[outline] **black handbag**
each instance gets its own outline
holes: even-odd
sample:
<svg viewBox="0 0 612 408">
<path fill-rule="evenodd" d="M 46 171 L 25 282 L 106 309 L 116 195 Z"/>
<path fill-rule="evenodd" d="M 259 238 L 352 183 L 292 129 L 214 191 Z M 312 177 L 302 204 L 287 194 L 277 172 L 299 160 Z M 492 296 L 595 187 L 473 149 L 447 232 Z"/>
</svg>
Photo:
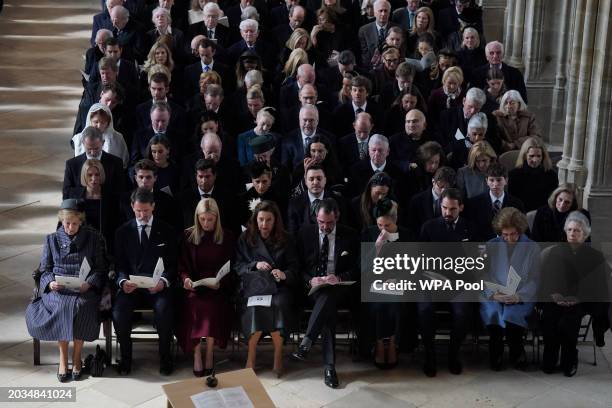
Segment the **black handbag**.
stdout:
<svg viewBox="0 0 612 408">
<path fill-rule="evenodd" d="M 277 285 L 268 271 L 253 271 L 242 276 L 243 287 L 243 296 L 247 298 L 253 296 L 258 296 L 273 295 L 277 293 Z"/>
</svg>

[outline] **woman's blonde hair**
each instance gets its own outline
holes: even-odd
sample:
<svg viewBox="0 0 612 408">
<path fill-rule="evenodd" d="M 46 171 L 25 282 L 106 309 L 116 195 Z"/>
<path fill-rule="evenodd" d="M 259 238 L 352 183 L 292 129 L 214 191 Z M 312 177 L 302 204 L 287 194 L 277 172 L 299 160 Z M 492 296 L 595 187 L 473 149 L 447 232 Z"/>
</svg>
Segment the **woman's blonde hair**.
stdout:
<svg viewBox="0 0 612 408">
<path fill-rule="evenodd" d="M 247 91 L 246 94 L 246 98 L 249 99 L 259 99 L 265 103 L 265 100 L 263 92 L 261 86 L 258 84 L 254 84 L 256 85 L 252 85 Z"/>
<path fill-rule="evenodd" d="M 150 68 L 154 66 L 154 65 L 158 65 L 155 60 L 155 53 L 159 48 L 163 48 L 167 54 L 167 62 L 165 66 L 169 69 L 170 73 L 173 70 L 175 65 L 170 48 L 163 42 L 157 41 L 151 48 L 147 56 L 147 58 L 144 64 L 143 70 L 148 72 Z"/>
<path fill-rule="evenodd" d="M 215 215 L 216 217 L 215 229 L 213 233 L 213 242 L 219 245 L 223 243 L 223 229 L 221 223 L 219 208 L 216 202 L 213 198 L 204 198 L 199 201 L 196 207 L 194 214 L 194 225 L 188 229 L 189 234 L 187 241 L 195 245 L 199 245 L 205 233 L 200 224 L 198 216 L 204 213 L 209 213 Z"/>
<path fill-rule="evenodd" d="M 550 170 L 553 168 L 551 159 L 549 154 L 546 149 L 545 145 L 540 138 L 536 136 L 533 136 L 526 139 L 521 146 L 521 148 L 515 164 L 515 167 L 519 168 L 523 166 L 526 161 L 529 149 L 534 148 L 539 149 L 542 153 L 542 165 L 545 170 Z"/>
<path fill-rule="evenodd" d="M 480 46 L 480 36 L 478 32 L 475 28 L 471 27 L 466 27 L 463 31 L 462 35 L 462 39 L 463 41 L 463 37 L 466 33 L 470 33 L 476 36 L 476 44 L 475 48 L 481 47 Z"/>
<path fill-rule="evenodd" d="M 294 76 L 301 65 L 309 63 L 308 55 L 304 50 L 300 48 L 295 48 L 290 54 L 284 66 L 283 71 L 286 78 Z"/>
<path fill-rule="evenodd" d="M 486 141 L 479 141 L 472 146 L 469 151 L 468 158 L 468 165 L 471 169 L 475 169 L 476 163 L 477 158 L 482 155 L 486 155 L 490 157 L 492 162 L 497 159 L 497 155 L 491 145 Z"/>
<path fill-rule="evenodd" d="M 105 172 L 101 162 L 96 159 L 87 159 L 84 163 L 81 169 L 80 178 L 81 185 L 84 187 L 87 187 L 87 173 L 90 168 L 94 167 L 98 170 L 100 178 L 100 184 L 104 184 L 105 180 Z"/>
<path fill-rule="evenodd" d="M 417 16 L 421 13 L 425 13 L 429 17 L 429 21 L 426 32 L 433 34 L 431 35 L 435 35 L 435 23 L 433 11 L 428 7 L 421 7 L 416 11 L 415 15 L 414 20 L 415 18 L 415 23 L 412 28 L 411 33 L 417 34 L 416 27 L 416 20 Z"/>
<path fill-rule="evenodd" d="M 200 73 L 199 84 L 203 81 L 208 80 L 212 81 L 207 83 L 210 85 L 211 84 L 222 85 L 222 79 L 220 75 L 217 72 L 213 71 L 210 71 L 206 72 Z"/>
<path fill-rule="evenodd" d="M 275 109 L 267 105 L 267 107 L 264 107 L 260 110 L 258 112 L 256 116 L 256 122 L 261 118 L 266 118 L 270 120 L 272 125 L 275 123 L 275 119 L 274 115 L 269 111 Z"/>
<path fill-rule="evenodd" d="M 290 36 L 286 43 L 286 47 L 291 50 L 295 50 L 296 46 L 300 39 L 304 37 L 307 38 L 307 42 L 305 50 L 310 50 L 312 47 L 312 41 L 309 34 L 305 29 L 301 28 L 296 28 Z"/>
<path fill-rule="evenodd" d="M 558 186 L 550 195 L 548 199 L 548 204 L 549 208 L 554 210 L 556 207 L 556 202 L 558 195 L 564 192 L 568 194 L 572 195 L 572 204 L 569 211 L 573 211 L 581 208 L 580 207 L 577 198 L 577 192 L 576 185 L 572 183 L 563 183 Z"/>
<path fill-rule="evenodd" d="M 67 217 L 71 217 L 72 216 L 77 217 L 80 221 L 82 224 L 85 220 L 85 214 L 86 213 L 75 210 L 67 209 L 60 209 L 58 212 L 58 219 L 61 224 Z"/>
<path fill-rule="evenodd" d="M 461 68 L 457 66 L 451 66 L 444 71 L 442 78 L 442 84 L 444 84 L 449 77 L 453 77 L 458 83 L 460 87 L 462 85 L 464 80 L 464 76 L 463 72 Z"/>
</svg>

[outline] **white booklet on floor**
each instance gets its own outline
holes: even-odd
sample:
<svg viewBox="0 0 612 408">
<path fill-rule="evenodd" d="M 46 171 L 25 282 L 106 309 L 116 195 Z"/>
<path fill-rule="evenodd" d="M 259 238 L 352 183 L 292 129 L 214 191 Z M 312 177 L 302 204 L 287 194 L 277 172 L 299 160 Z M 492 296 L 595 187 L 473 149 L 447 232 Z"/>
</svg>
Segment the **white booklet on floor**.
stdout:
<svg viewBox="0 0 612 408">
<path fill-rule="evenodd" d="M 217 285 L 231 270 L 230 265 L 229 259 L 218 271 L 214 278 L 204 278 L 193 282 L 193 288 L 200 286 L 212 287 Z"/>
<path fill-rule="evenodd" d="M 55 281 L 59 284 L 65 287 L 65 289 L 77 291 L 79 290 L 82 284 L 88 276 L 91 268 L 85 256 L 82 263 L 80 268 L 78 277 L 55 275 Z"/>
<path fill-rule="evenodd" d="M 164 266 L 163 259 L 159 257 L 152 276 L 152 277 L 137 275 L 130 275 L 129 278 L 131 282 L 136 284 L 139 288 L 143 288 L 147 289 L 155 287 L 159 281 L 164 270 Z"/>
<path fill-rule="evenodd" d="M 312 287 L 309 292 L 308 295 L 309 296 L 311 295 L 320 289 L 331 286 L 346 286 L 354 284 L 357 281 L 340 281 L 338 282 L 333 284 L 329 283 L 325 283 L 315 286 Z"/>
<path fill-rule="evenodd" d="M 515 295 L 516 291 L 521 280 L 521 278 L 513 267 L 514 266 L 510 266 L 508 274 L 506 286 L 486 281 L 484 281 L 485 287 L 490 290 L 494 292 L 498 292 L 502 293 L 506 295 Z"/>
<path fill-rule="evenodd" d="M 254 407 L 245 390 L 241 385 L 237 387 L 226 388 L 215 390 L 209 390 L 193 395 L 190 397 L 193 403 L 196 408 L 254 408 Z"/>
</svg>

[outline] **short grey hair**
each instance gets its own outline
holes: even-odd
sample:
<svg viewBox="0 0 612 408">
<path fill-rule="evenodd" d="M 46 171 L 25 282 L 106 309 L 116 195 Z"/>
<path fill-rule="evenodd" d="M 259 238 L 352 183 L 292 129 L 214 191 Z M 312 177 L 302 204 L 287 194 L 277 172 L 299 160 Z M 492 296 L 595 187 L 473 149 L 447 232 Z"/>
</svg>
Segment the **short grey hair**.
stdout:
<svg viewBox="0 0 612 408">
<path fill-rule="evenodd" d="M 499 46 L 501 49 L 502 56 L 504 56 L 505 55 L 504 44 L 498 41 L 492 41 L 488 43 L 487 43 L 485 47 L 485 52 L 487 52 L 488 53 L 491 47 L 492 48 L 494 46 Z"/>
<path fill-rule="evenodd" d="M 585 238 L 588 238 L 591 234 L 591 226 L 589 221 L 587 217 L 580 211 L 572 211 L 567 217 L 564 224 L 564 231 L 566 231 L 570 223 L 573 222 L 580 224 L 582 230 L 585 235 Z"/>
<path fill-rule="evenodd" d="M 519 92 L 515 90 L 508 90 L 502 97 L 500 101 L 500 105 L 499 109 L 506 114 L 509 112 L 505 109 L 505 105 L 508 99 L 512 101 L 515 101 L 519 103 L 519 107 L 518 110 L 521 111 L 527 110 L 527 105 Z"/>
<path fill-rule="evenodd" d="M 102 28 L 97 31 L 96 34 L 95 38 L 97 39 L 99 36 L 104 38 L 104 40 L 105 40 L 114 36 L 113 35 L 112 31 L 108 29 Z"/>
<path fill-rule="evenodd" d="M 218 14 L 219 15 L 221 14 L 221 10 L 217 3 L 213 2 L 207 2 L 203 9 L 203 13 L 206 14 L 214 12 Z"/>
<path fill-rule="evenodd" d="M 259 21 L 260 17 L 260 16 L 256 8 L 252 6 L 248 6 L 242 11 L 241 16 L 241 20 L 245 20 L 252 19 L 258 21 Z"/>
<path fill-rule="evenodd" d="M 117 5 L 111 9 L 111 13 L 114 12 L 118 13 L 118 17 L 123 17 L 121 18 L 128 19 L 130 15 L 130 14 L 129 10 L 125 7 L 120 5 Z"/>
<path fill-rule="evenodd" d="M 484 129 L 486 133 L 486 131 L 488 128 L 488 120 L 486 114 L 482 112 L 478 112 L 469 119 L 467 130 L 468 128 L 468 132 L 471 129 Z"/>
<path fill-rule="evenodd" d="M 389 149 L 389 141 L 387 137 L 381 134 L 373 134 L 370 138 L 368 142 L 368 148 L 369 148 L 377 144 L 381 144 L 386 148 L 384 149 Z"/>
<path fill-rule="evenodd" d="M 247 85 L 247 89 L 251 87 L 251 86 L 255 84 L 260 84 L 261 86 L 264 82 L 264 80 L 261 71 L 257 70 L 249 70 L 245 75 L 244 82 L 249 85 Z"/>
<path fill-rule="evenodd" d="M 154 9 L 152 13 L 152 21 L 154 22 L 155 16 L 162 13 L 165 14 L 168 20 L 169 24 L 173 23 L 172 22 L 171 14 L 170 11 L 162 7 L 158 7 Z"/>
<path fill-rule="evenodd" d="M 85 139 L 92 140 L 97 140 L 104 141 L 104 137 L 102 132 L 99 129 L 92 126 L 86 126 L 82 132 L 81 139 L 83 142 Z"/>
<path fill-rule="evenodd" d="M 239 26 L 240 31 L 242 31 L 249 27 L 254 29 L 258 33 L 259 25 L 258 21 L 257 21 L 253 19 L 247 19 L 242 21 L 241 22 Z"/>
<path fill-rule="evenodd" d="M 471 87 L 467 92 L 465 98 L 468 101 L 470 101 L 478 103 L 480 108 L 482 108 L 486 102 L 486 96 L 483 90 L 480 89 L 475 87 Z"/>
<path fill-rule="evenodd" d="M 301 117 L 301 113 L 308 110 L 314 111 L 316 116 L 317 121 L 318 123 L 319 118 L 319 114 L 318 110 L 315 105 L 309 104 L 305 104 L 299 109 L 301 110 L 299 112 Z"/>
<path fill-rule="evenodd" d="M 152 105 L 150 109 L 150 114 L 157 110 L 161 111 L 165 111 L 171 114 L 171 110 L 170 106 L 167 102 L 163 101 L 157 101 L 152 103 Z"/>
<path fill-rule="evenodd" d="M 200 146 L 202 148 L 205 146 L 206 142 L 217 143 L 222 147 L 222 142 L 220 136 L 215 133 L 211 132 L 207 132 L 207 133 L 203 135 L 201 139 Z"/>
</svg>

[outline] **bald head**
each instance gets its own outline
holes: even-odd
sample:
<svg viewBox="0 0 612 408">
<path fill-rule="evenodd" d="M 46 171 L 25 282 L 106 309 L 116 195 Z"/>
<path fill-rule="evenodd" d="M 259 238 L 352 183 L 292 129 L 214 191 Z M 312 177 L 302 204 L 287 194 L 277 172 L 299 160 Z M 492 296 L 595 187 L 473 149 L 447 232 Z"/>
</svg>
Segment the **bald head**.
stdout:
<svg viewBox="0 0 612 408">
<path fill-rule="evenodd" d="M 208 132 L 202 137 L 200 146 L 204 156 L 204 158 L 213 160 L 216 164 L 220 160 L 222 148 L 222 143 L 220 137 L 216 133 Z"/>
<path fill-rule="evenodd" d="M 311 83 L 307 83 L 302 86 L 299 92 L 299 99 L 302 105 L 310 104 L 311 105 L 315 105 L 317 101 L 317 91 L 315 87 Z"/>
<path fill-rule="evenodd" d="M 298 67 L 296 78 L 298 83 L 301 87 L 308 83 L 310 84 L 314 84 L 316 80 L 316 76 L 315 71 L 313 66 L 309 64 L 303 64 Z"/>
<path fill-rule="evenodd" d="M 406 134 L 414 138 L 420 138 L 422 135 L 426 127 L 426 120 L 425 116 L 422 111 L 416 109 L 412 109 L 406 114 L 405 121 L 405 130 Z"/>
<path fill-rule="evenodd" d="M 114 27 L 121 29 L 125 27 L 128 22 L 129 18 L 129 13 L 128 9 L 120 5 L 116 5 L 118 6 L 113 7 L 110 13 L 111 21 Z"/>
</svg>

